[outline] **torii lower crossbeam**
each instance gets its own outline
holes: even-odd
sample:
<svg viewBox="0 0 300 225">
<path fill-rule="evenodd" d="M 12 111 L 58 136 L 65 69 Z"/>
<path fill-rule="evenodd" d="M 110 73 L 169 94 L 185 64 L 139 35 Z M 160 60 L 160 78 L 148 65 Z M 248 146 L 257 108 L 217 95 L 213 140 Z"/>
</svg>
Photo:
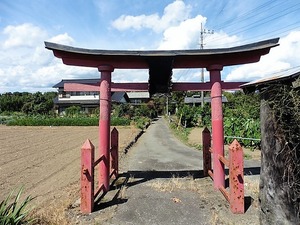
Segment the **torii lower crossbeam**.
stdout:
<svg viewBox="0 0 300 225">
<path fill-rule="evenodd" d="M 202 83 L 196 82 L 183 83 L 179 82 L 181 83 L 172 83 L 172 91 L 211 91 L 212 86 L 211 82 Z M 123 91 L 127 92 L 134 91 L 148 91 L 148 83 L 111 83 L 111 91 L 114 92 L 119 92 Z M 100 81 L 99 83 L 93 84 L 66 83 L 64 85 L 64 90 L 67 91 L 99 91 Z M 225 90 L 236 90 L 240 89 L 240 85 L 242 85 L 246 83 L 247 82 L 225 82 L 221 81 L 222 89 Z"/>
</svg>

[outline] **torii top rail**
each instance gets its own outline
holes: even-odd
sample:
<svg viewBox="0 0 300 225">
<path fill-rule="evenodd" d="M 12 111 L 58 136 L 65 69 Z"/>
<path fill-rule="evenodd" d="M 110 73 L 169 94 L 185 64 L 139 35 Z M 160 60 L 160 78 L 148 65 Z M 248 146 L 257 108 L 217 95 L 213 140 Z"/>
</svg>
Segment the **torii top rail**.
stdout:
<svg viewBox="0 0 300 225">
<path fill-rule="evenodd" d="M 135 51 L 113 50 L 98 50 L 78 48 L 47 42 L 45 44 L 46 48 L 53 51 L 54 55 L 59 58 L 67 65 L 81 66 L 98 68 L 101 74 L 100 89 L 98 85 L 88 85 L 66 84 L 65 91 L 100 91 L 99 141 L 99 147 L 100 155 L 103 159 L 100 164 L 100 179 L 99 184 L 103 186 L 103 191 L 108 191 L 109 187 L 109 156 L 110 130 L 111 90 L 143 90 L 148 91 L 152 94 L 157 93 L 167 93 L 173 90 L 177 91 L 192 90 L 211 90 L 212 124 L 212 144 L 214 172 L 214 187 L 217 189 L 225 185 L 224 165 L 220 161 L 218 156 L 224 156 L 224 139 L 223 124 L 222 101 L 222 90 L 229 89 L 238 89 L 241 84 L 240 82 L 223 82 L 221 79 L 221 71 L 224 66 L 230 66 L 258 62 L 262 55 L 268 54 L 272 47 L 278 46 L 279 38 L 268 40 L 251 44 L 231 48 L 213 49 L 181 50 L 159 51 Z M 206 68 L 210 74 L 210 82 L 204 83 L 171 83 L 172 70 L 180 68 Z M 149 83 L 143 83 L 111 84 L 111 76 L 114 69 L 149 69 Z"/>
</svg>

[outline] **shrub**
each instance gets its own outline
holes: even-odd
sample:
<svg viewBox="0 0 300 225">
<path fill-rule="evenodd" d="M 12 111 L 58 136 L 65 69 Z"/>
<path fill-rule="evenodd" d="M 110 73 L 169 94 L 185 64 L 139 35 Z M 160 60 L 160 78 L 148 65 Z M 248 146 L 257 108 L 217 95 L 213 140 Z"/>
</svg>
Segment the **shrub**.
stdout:
<svg viewBox="0 0 300 225">
<path fill-rule="evenodd" d="M 133 117 L 135 113 L 134 111 L 134 107 L 132 105 L 128 104 L 113 104 L 112 107 L 113 116 L 116 117 L 125 117 L 129 118 Z"/>
<path fill-rule="evenodd" d="M 247 138 L 260 139 L 260 123 L 259 119 L 239 118 L 233 117 L 235 118 L 226 118 L 225 116 L 224 121 L 224 134 L 227 136 L 233 136 Z M 250 147 L 259 147 L 260 145 L 260 141 L 256 140 L 255 140 L 242 139 L 238 141 L 245 146 Z M 230 144 L 233 140 L 233 138 L 225 138 L 225 143 Z"/>
<path fill-rule="evenodd" d="M 7 198 L 1 202 L 0 203 L 0 224 L 3 225 L 9 224 L 12 225 L 26 224 L 30 224 L 34 222 L 34 220 L 29 218 L 29 216 L 30 210 L 26 209 L 28 205 L 28 203 L 33 199 L 29 196 L 27 196 L 24 201 L 20 202 L 20 198 L 22 191 L 22 187 L 17 194 L 15 198 L 12 198 L 13 192 L 13 191 L 9 194 Z"/>
<path fill-rule="evenodd" d="M 9 117 L 4 116 L 0 116 L 0 124 L 7 124 L 7 122 Z"/>
<path fill-rule="evenodd" d="M 66 116 L 71 117 L 78 117 L 80 115 L 81 111 L 81 107 L 79 106 L 71 106 L 65 109 Z"/>
<path fill-rule="evenodd" d="M 140 129 L 144 129 L 151 121 L 151 119 L 147 117 L 134 117 L 134 123 L 136 127 Z"/>
<path fill-rule="evenodd" d="M 200 115 L 201 108 L 199 107 L 192 107 L 188 105 L 184 105 L 178 110 L 177 115 L 180 119 L 181 120 L 181 124 L 187 127 L 191 127 L 199 125 L 198 124 L 198 122 Z"/>
</svg>

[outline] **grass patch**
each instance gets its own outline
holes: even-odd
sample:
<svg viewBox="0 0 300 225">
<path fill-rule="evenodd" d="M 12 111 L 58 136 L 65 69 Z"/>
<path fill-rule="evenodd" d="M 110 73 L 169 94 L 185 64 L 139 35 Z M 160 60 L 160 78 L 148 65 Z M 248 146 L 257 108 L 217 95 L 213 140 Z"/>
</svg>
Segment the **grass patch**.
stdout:
<svg viewBox="0 0 300 225">
<path fill-rule="evenodd" d="M 48 204 L 47 207 L 34 211 L 32 214 L 36 220 L 35 225 L 45 225 L 49 224 L 56 225 L 66 225 L 71 224 L 71 222 L 68 218 L 66 214 L 66 210 L 67 210 L 71 203 L 71 200 L 70 202 L 66 200 L 60 200 L 56 199 L 55 202 L 53 201 Z"/>
<path fill-rule="evenodd" d="M 31 216 L 36 219 L 34 225 L 61 225 L 78 224 L 78 218 L 70 213 L 72 208 L 77 204 L 76 201 L 80 195 L 80 189 L 78 189 L 78 183 L 74 182 L 67 187 L 60 191 L 58 195 L 53 195 L 46 201 L 36 207 L 34 211 L 32 211 Z"/>
<path fill-rule="evenodd" d="M 37 209 L 32 212 L 32 216 L 36 219 L 35 225 L 62 225 L 77 224 L 77 218 L 70 215 L 70 210 L 73 206 L 74 202 L 77 200 L 80 195 L 80 191 L 77 186 L 77 183 L 73 183 L 72 185 L 68 186 L 68 188 L 64 190 L 64 192 L 57 196 L 52 197 L 46 202 L 41 205 Z"/>
<path fill-rule="evenodd" d="M 185 190 L 194 191 L 200 193 L 201 191 L 201 189 L 194 178 L 191 176 L 183 178 L 177 177 L 174 174 L 171 179 L 166 180 L 157 179 L 154 181 L 149 183 L 148 185 L 158 191 L 163 192 L 172 192 L 179 189 L 181 190 Z"/>
<path fill-rule="evenodd" d="M 244 181 L 245 179 L 245 191 L 246 189 L 249 193 L 249 195 L 251 195 L 254 199 L 258 199 L 259 197 L 259 184 L 260 180 L 258 179 L 251 179 L 246 176 L 245 175 Z"/>
<path fill-rule="evenodd" d="M 175 136 L 176 137 L 185 144 L 188 145 L 189 145 L 188 141 L 188 137 L 192 129 L 193 128 L 184 128 L 180 126 L 178 127 L 177 128 L 176 124 L 172 123 L 171 122 L 169 127 L 171 128 L 172 132 Z"/>
<path fill-rule="evenodd" d="M 203 148 L 202 144 L 194 144 L 191 146 L 197 149 L 197 150 L 202 151 L 203 149 Z"/>
<path fill-rule="evenodd" d="M 248 160 L 252 159 L 252 156 L 250 154 L 246 153 L 244 153 L 244 159 Z"/>
</svg>

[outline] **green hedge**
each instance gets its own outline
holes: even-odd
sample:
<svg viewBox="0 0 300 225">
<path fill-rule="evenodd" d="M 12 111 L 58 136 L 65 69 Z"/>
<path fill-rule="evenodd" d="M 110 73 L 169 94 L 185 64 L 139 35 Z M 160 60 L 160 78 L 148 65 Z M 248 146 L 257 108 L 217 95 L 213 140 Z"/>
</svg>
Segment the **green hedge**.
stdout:
<svg viewBox="0 0 300 225">
<path fill-rule="evenodd" d="M 98 126 L 99 124 L 99 119 L 96 117 L 80 117 L 74 118 L 66 117 L 50 118 L 52 117 L 47 118 L 37 117 L 24 117 L 22 118 L 15 118 L 7 122 L 8 127 L 9 126 Z M 111 120 L 111 125 L 114 126 L 125 126 L 130 125 L 130 120 L 125 118 L 119 117 L 121 118 L 115 117 L 114 116 Z"/>
<path fill-rule="evenodd" d="M 127 118 L 123 117 L 112 117 L 111 120 L 111 126 L 126 126 L 130 125 L 131 120 Z M 98 121 L 98 118 L 97 119 Z"/>
</svg>

